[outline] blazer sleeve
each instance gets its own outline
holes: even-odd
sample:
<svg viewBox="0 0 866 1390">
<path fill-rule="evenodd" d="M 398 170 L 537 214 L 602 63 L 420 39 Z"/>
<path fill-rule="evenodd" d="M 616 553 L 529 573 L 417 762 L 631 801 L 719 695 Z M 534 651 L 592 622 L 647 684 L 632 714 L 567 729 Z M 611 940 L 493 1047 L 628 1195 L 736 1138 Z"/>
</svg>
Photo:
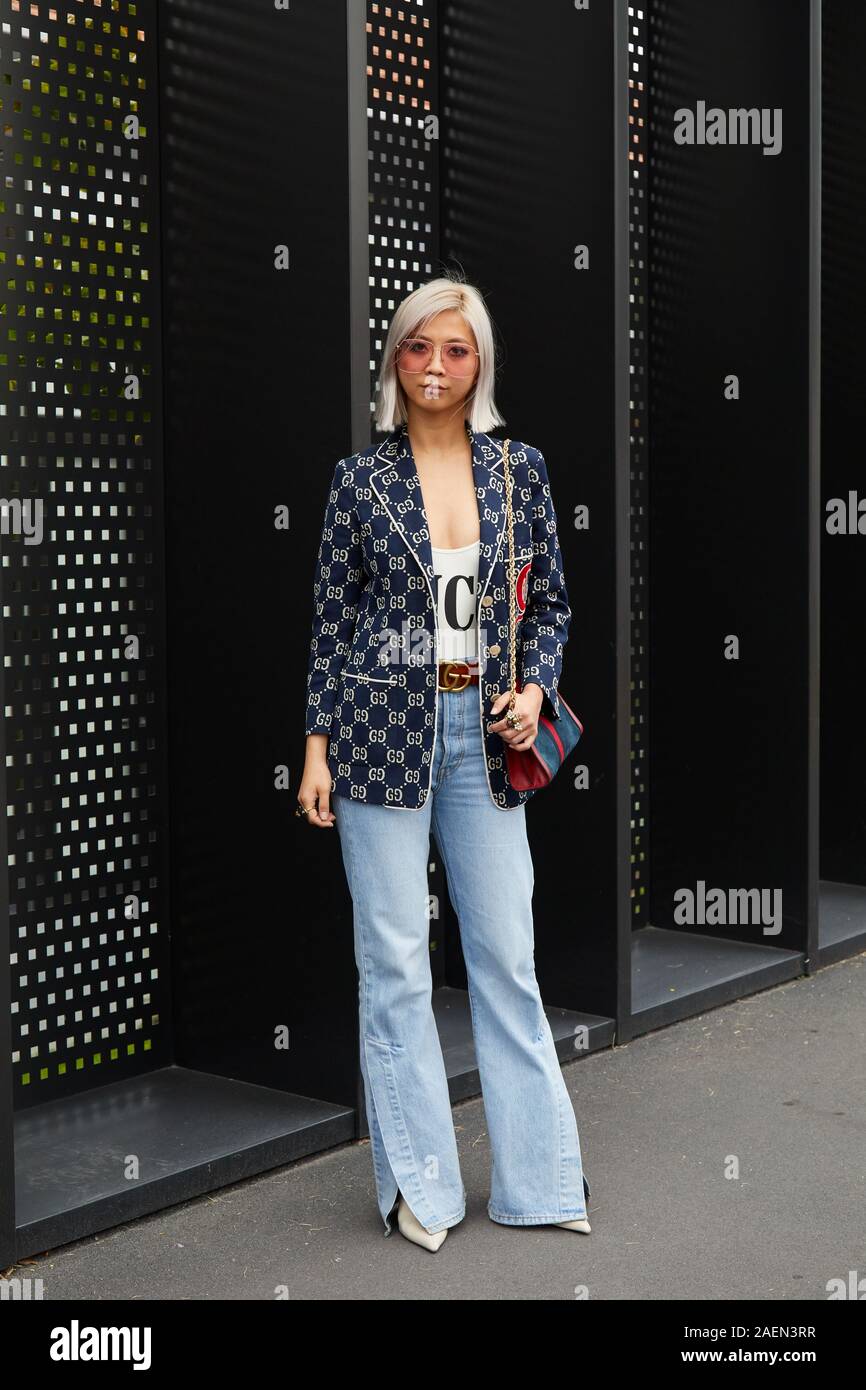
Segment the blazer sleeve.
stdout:
<svg viewBox="0 0 866 1390">
<path fill-rule="evenodd" d="M 532 529 L 533 555 L 526 606 L 518 631 L 521 637 L 521 689 L 531 682 L 538 684 L 545 693 L 541 712 L 557 720 L 560 716 L 558 689 L 564 651 L 572 615 L 565 580 L 557 530 L 557 522 L 545 460 L 541 453 L 537 451 L 535 465 L 530 465 L 530 476 L 534 486 Z"/>
<path fill-rule="evenodd" d="M 365 580 L 360 532 L 352 474 L 346 470 L 346 460 L 340 460 L 335 469 L 326 508 L 314 579 L 312 633 L 308 667 L 305 734 L 329 734 L 337 695 L 339 677 L 351 643 Z"/>
</svg>

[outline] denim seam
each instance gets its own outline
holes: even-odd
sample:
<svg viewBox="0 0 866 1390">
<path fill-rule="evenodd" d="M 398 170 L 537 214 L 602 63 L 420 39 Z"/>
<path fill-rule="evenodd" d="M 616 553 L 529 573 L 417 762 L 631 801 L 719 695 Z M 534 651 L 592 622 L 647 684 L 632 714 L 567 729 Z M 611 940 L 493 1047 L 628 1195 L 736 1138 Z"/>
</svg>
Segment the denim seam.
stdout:
<svg viewBox="0 0 866 1390">
<path fill-rule="evenodd" d="M 392 1117 L 396 1126 L 403 1157 L 410 1167 L 413 1187 L 418 1195 L 417 1199 L 422 1210 L 428 1210 L 433 1213 L 435 1222 L 435 1213 L 431 1202 L 424 1190 L 418 1171 L 419 1167 L 406 1126 L 390 1054 L 391 1050 L 390 1046 L 379 1042 L 375 1039 L 364 1039 L 376 1045 L 385 1047 L 389 1054 L 387 1067 L 384 1067 L 392 1111 Z M 422 1225 L 425 1225 L 418 1213 L 412 1212 Z M 387 1146 L 380 1120 L 380 1127 L 387 1153 Z M 404 1193 L 404 1198 L 408 1199 Z"/>
<path fill-rule="evenodd" d="M 561 1131 L 561 1176 L 560 1207 L 563 1208 L 563 1195 L 565 1191 L 567 1178 L 566 1150 L 568 1119 L 569 1111 L 575 1130 L 575 1151 L 579 1154 L 579 1136 L 577 1132 L 577 1125 L 570 1099 L 560 1067 L 558 1085 Z M 586 1196 L 582 1180 L 582 1155 L 579 1164 L 581 1175 L 581 1184 L 580 1191 L 583 1198 L 584 1212 L 574 1219 L 586 1219 L 588 1212 L 586 1201 Z M 555 1062 L 559 1068 L 558 1057 Z M 562 1219 L 571 1219 L 564 1216 Z"/>
<path fill-rule="evenodd" d="M 387 1153 L 387 1145 L 373 1085 L 369 1058 L 367 1058 L 367 1071 L 370 1078 L 370 1099 L 377 1123 L 385 1156 L 385 1162 L 391 1179 L 396 1189 L 396 1194 L 390 1204 L 389 1211 L 393 1209 L 394 1204 L 399 1198 L 401 1190 Z M 378 1169 L 380 1165 L 377 1163 L 376 1145 L 371 1142 L 371 1148 L 373 1149 L 374 1167 Z M 362 1035 L 361 1044 L 366 1054 L 366 1036 Z M 386 1180 L 380 1171 L 381 1186 L 384 1188 Z"/>
<path fill-rule="evenodd" d="M 400 1188 L 387 1151 L 387 1146 L 371 1078 L 370 1083 L 370 1101 L 377 1123 L 384 1156 L 384 1160 L 377 1151 L 377 1146 L 371 1135 L 371 1146 L 377 1190 L 384 1188 L 389 1176 L 397 1190 L 396 1202 L 400 1194 Z M 367 940 L 359 919 L 358 934 L 360 939 L 363 968 L 363 986 L 361 1004 L 360 1034 L 359 1045 L 364 1051 L 367 1074 L 371 1077 L 370 1062 L 366 1054 L 366 1039 L 370 1020 L 368 1006 L 369 993 Z M 356 865 L 351 833 L 347 833 L 344 841 L 352 867 L 352 876 L 355 877 Z M 383 1169 L 387 1169 L 387 1178 Z"/>
<path fill-rule="evenodd" d="M 559 1157 L 558 1196 L 560 1212 L 563 1206 L 563 1195 L 565 1188 L 565 1173 L 566 1169 L 564 1121 L 562 1101 L 562 1091 L 555 1077 L 551 1076 L 556 1102 L 556 1130 L 555 1141 L 558 1145 Z M 542 1043 L 547 1057 L 547 1066 L 549 1070 L 551 1064 L 549 1050 L 546 1045 L 546 1030 L 542 1025 L 541 1037 L 535 1040 Z M 553 1051 L 553 1061 L 558 1070 L 559 1065 L 554 1046 Z M 565 1219 L 560 1216 L 556 1219 Z"/>
<path fill-rule="evenodd" d="M 435 797 L 432 808 L 432 819 L 434 828 L 437 832 L 436 840 L 446 873 L 446 881 L 450 889 L 453 887 L 447 858 L 444 848 L 444 836 L 440 841 L 439 832 L 440 828 Z M 467 990 L 470 1002 L 470 1012 L 472 1021 L 473 1041 L 475 1040 L 475 1012 L 472 987 L 469 971 L 467 963 Z M 459 909 L 455 900 L 454 905 L 458 918 L 458 931 L 459 929 Z M 464 1182 L 463 1186 L 464 1194 L 464 1206 L 465 1202 L 466 1191 Z M 476 1048 L 476 1065 L 478 1061 Z M 453 890 L 456 898 L 456 890 Z"/>
<path fill-rule="evenodd" d="M 360 1024 L 359 1033 L 360 1033 L 359 1044 L 363 1048 L 366 1033 L 368 980 L 367 975 L 367 958 L 366 943 L 363 931 L 359 924 L 358 933 L 361 943 L 361 955 L 363 963 L 363 976 L 361 1002 L 363 1017 L 359 1020 Z M 352 878 L 355 878 L 355 860 L 352 850 L 351 835 L 347 832 L 344 837 L 339 825 L 339 817 L 336 817 L 338 832 L 342 843 L 345 847 L 352 866 Z M 353 901 L 353 915 L 355 910 Z"/>
<path fill-rule="evenodd" d="M 567 1171 L 566 1156 L 566 1132 L 563 1102 L 563 1086 L 557 1083 L 557 1094 L 559 1125 L 560 1164 L 560 1185 L 559 1198 L 560 1212 L 562 1212 L 566 1187 L 566 1175 Z M 551 1038 L 551 1042 L 556 1067 L 559 1071 L 559 1062 Z"/>
<path fill-rule="evenodd" d="M 571 1214 L 560 1214 L 541 1213 L 525 1215 L 513 1215 L 488 1207 L 488 1213 L 490 1217 L 501 1221 L 505 1224 L 552 1224 L 562 1220 L 583 1220 L 587 1219 L 586 1213 L 576 1211 Z"/>
<path fill-rule="evenodd" d="M 463 726 L 458 730 L 459 740 L 459 750 L 456 762 L 450 761 L 451 753 L 446 737 L 445 727 L 447 723 L 448 732 L 452 732 L 453 718 L 449 716 L 443 723 L 442 739 L 443 755 L 435 790 L 459 768 L 465 756 L 465 746 L 463 740 Z M 440 692 L 445 696 L 450 692 Z"/>
</svg>

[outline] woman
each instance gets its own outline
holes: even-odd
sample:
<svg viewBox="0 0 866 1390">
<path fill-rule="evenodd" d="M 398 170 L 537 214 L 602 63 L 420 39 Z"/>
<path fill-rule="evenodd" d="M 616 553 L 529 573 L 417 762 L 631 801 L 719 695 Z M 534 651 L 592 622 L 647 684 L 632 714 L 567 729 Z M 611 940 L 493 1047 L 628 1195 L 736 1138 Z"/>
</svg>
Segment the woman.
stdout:
<svg viewBox="0 0 866 1390">
<path fill-rule="evenodd" d="M 532 909 L 533 872 L 523 805 L 534 792 L 516 790 L 508 782 L 504 745 L 527 750 L 537 737 L 539 712 L 559 718 L 557 685 L 571 616 L 545 462 L 538 449 L 513 441 L 510 447 L 519 618 L 518 689 L 513 719 L 508 720 L 508 623 L 506 498 L 501 444 L 482 431 L 503 423 L 493 402 L 494 340 L 485 303 L 475 287 L 444 277 L 417 289 L 398 306 L 385 344 L 376 425 L 389 433 L 384 442 L 336 464 L 317 561 L 307 697 L 307 751 L 297 813 L 318 829 L 337 826 L 354 909 L 354 946 L 359 975 L 361 1061 L 379 1207 L 389 1235 L 394 1208 L 401 1233 L 434 1251 L 466 1212 L 446 1075 L 431 1003 L 427 869 L 431 828 L 445 866 L 449 893 L 459 918 L 477 1058 L 492 1149 L 491 1220 L 509 1225 L 550 1224 L 590 1232 L 577 1127 L 535 978 Z"/>
</svg>

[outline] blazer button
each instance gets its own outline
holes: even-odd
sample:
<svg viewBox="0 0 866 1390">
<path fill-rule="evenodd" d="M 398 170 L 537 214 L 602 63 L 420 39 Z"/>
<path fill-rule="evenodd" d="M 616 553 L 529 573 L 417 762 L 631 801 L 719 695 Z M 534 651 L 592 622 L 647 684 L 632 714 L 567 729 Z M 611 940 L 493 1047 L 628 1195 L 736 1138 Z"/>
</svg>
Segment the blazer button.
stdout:
<svg viewBox="0 0 866 1390">
<path fill-rule="evenodd" d="M 493 598 L 489 595 L 485 595 L 481 600 L 481 605 L 487 607 L 492 606 L 494 602 Z"/>
<path fill-rule="evenodd" d="M 494 657 L 498 657 L 501 652 L 501 648 L 500 644 L 494 644 L 489 647 L 489 654 Z"/>
</svg>

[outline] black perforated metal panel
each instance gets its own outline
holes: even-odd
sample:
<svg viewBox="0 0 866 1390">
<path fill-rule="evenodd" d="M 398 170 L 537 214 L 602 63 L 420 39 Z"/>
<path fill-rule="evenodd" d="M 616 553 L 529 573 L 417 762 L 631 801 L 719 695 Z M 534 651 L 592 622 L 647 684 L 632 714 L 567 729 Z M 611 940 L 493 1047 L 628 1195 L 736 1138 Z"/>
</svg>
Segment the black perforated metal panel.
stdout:
<svg viewBox="0 0 866 1390">
<path fill-rule="evenodd" d="M 439 121 L 436 73 L 436 0 L 406 0 L 401 5 L 368 0 L 368 103 L 370 224 L 371 404 L 372 413 L 383 346 L 394 310 L 406 295 L 437 274 Z"/>
<path fill-rule="evenodd" d="M 649 553 L 648 545 L 647 392 L 647 176 L 648 152 L 647 15 L 642 7 L 628 6 L 628 84 L 630 303 L 630 483 L 631 683 L 631 744 L 630 755 L 632 918 L 633 926 L 645 925 L 649 868 L 648 845 L 648 787 L 646 767 L 648 728 L 649 651 L 647 597 Z"/>
<path fill-rule="evenodd" d="M 165 805 L 160 443 L 156 116 L 154 6 L 114 1 L 58 7 L 8 3 L 0 36 L 4 138 L 0 350 L 3 526 L 2 582 L 6 736 L 6 786 L 15 1104 L 24 1106 L 154 1067 L 163 1048 L 167 998 L 164 827 Z"/>
</svg>

